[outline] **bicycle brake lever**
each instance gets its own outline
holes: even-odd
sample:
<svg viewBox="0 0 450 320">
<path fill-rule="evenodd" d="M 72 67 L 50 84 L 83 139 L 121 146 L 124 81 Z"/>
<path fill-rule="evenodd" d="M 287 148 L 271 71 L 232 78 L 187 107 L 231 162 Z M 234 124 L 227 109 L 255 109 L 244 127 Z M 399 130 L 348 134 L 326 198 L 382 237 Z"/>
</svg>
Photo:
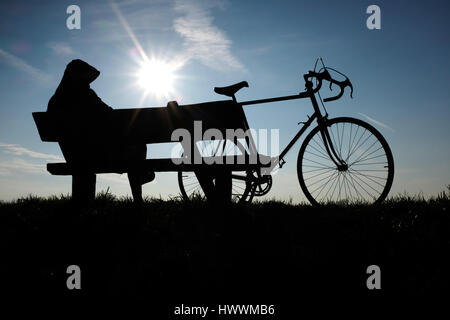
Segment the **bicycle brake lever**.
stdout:
<svg viewBox="0 0 450 320">
<path fill-rule="evenodd" d="M 348 83 L 348 84 L 351 90 L 350 95 L 351 98 L 353 98 L 353 88 L 352 84 L 348 78 L 347 77 Z"/>
</svg>

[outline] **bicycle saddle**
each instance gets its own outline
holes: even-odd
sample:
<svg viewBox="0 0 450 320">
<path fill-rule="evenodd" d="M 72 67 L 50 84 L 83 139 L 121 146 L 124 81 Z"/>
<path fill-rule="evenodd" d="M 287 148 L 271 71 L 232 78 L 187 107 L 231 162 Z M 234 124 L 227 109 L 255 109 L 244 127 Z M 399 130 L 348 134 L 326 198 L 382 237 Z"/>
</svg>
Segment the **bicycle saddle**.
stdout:
<svg viewBox="0 0 450 320">
<path fill-rule="evenodd" d="M 247 82 L 245 81 L 243 81 L 229 86 L 223 87 L 215 87 L 214 90 L 216 93 L 224 95 L 231 97 L 233 97 L 237 91 L 238 91 L 244 87 L 248 87 L 249 86 Z"/>
</svg>

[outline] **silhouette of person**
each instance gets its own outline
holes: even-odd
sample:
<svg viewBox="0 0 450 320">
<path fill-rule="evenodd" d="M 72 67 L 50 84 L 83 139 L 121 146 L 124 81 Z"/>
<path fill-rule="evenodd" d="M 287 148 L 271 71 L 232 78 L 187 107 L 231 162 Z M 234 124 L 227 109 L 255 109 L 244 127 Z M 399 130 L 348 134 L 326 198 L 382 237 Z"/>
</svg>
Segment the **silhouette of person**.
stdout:
<svg viewBox="0 0 450 320">
<path fill-rule="evenodd" d="M 100 75 L 100 71 L 80 59 L 71 61 L 66 67 L 61 81 L 54 94 L 49 101 L 47 111 L 54 114 L 58 120 L 62 136 L 60 147 L 67 162 L 76 168 L 79 173 L 73 174 L 73 184 L 82 184 L 81 188 L 73 188 L 73 197 L 83 197 L 91 198 L 95 197 L 95 173 L 88 171 L 94 166 L 108 167 L 118 163 L 128 163 L 146 158 L 146 144 L 124 145 L 115 134 L 110 122 L 113 109 L 101 100 L 94 91 L 90 88 L 90 84 Z M 142 202 L 142 185 L 153 180 L 155 176 L 153 171 L 145 172 L 134 170 L 128 172 L 128 178 L 135 202 Z M 74 193 L 83 193 L 82 195 Z"/>
</svg>

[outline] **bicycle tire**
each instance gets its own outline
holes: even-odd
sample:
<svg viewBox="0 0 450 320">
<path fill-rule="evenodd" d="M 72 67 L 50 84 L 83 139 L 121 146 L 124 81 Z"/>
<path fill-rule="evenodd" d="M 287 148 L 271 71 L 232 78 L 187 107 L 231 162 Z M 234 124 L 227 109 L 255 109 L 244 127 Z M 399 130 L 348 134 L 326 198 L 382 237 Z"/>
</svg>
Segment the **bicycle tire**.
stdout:
<svg viewBox="0 0 450 320">
<path fill-rule="evenodd" d="M 297 174 L 302 191 L 311 204 L 316 205 L 341 203 L 342 204 L 360 203 L 377 204 L 383 201 L 387 196 L 392 185 L 394 174 L 394 163 L 391 150 L 385 139 L 378 130 L 368 123 L 358 119 L 347 117 L 340 117 L 326 121 L 326 127 L 330 135 L 330 139 L 337 153 L 348 165 L 348 170 L 338 170 L 338 168 L 330 158 L 323 143 L 319 126 L 315 127 L 307 136 L 300 149 L 297 161 Z M 335 195 L 336 189 L 340 190 Z"/>
</svg>

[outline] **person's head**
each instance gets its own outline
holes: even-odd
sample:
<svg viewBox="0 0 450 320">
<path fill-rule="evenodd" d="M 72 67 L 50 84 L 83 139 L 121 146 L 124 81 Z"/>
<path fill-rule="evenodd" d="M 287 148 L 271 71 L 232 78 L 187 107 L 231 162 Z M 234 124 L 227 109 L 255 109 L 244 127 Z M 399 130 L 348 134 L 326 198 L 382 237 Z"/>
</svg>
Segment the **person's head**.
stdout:
<svg viewBox="0 0 450 320">
<path fill-rule="evenodd" d="M 62 81 L 67 82 L 78 85 L 88 85 L 96 79 L 100 75 L 100 71 L 95 68 L 84 61 L 79 59 L 76 59 L 67 64 Z"/>
</svg>

